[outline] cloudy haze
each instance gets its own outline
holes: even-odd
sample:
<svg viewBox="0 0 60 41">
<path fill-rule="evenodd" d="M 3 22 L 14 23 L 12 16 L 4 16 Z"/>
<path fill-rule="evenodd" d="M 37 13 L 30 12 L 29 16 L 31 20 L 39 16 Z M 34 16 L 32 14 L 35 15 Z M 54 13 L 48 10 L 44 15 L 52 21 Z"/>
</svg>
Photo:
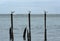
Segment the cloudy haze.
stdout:
<svg viewBox="0 0 60 41">
<path fill-rule="evenodd" d="M 0 0 L 0 13 L 2 14 L 6 13 L 4 14 L 9 13 L 12 11 L 15 11 L 16 14 L 21 14 L 28 13 L 29 10 L 33 12 L 30 13 L 35 14 L 39 14 L 43 13 L 44 9 L 45 10 L 49 13 L 48 14 L 52 13 L 50 14 L 60 14 L 60 1 L 58 0 Z"/>
</svg>

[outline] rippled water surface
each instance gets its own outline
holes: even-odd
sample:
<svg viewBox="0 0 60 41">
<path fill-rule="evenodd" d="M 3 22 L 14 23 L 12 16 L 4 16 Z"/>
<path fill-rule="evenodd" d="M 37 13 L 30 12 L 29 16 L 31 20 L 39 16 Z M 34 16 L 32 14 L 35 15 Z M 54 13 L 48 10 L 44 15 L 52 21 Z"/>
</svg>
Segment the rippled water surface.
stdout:
<svg viewBox="0 0 60 41">
<path fill-rule="evenodd" d="M 44 41 L 44 20 L 43 16 L 31 16 L 31 36 L 32 34 L 31 38 L 32 36 L 32 41 Z M 47 40 L 50 41 L 60 41 L 60 17 L 54 16 L 56 17 L 47 17 Z M 14 20 L 13 19 L 14 23 L 13 21 L 14 27 L 14 31 L 13 29 L 14 33 L 14 41 L 23 41 L 23 37 L 21 36 L 23 36 L 23 32 L 25 27 L 28 26 L 28 20 L 27 16 L 18 16 L 17 15 L 13 16 Z M 10 22 L 10 15 L 8 15 L 2 16 L 4 15 L 0 16 L 0 41 L 9 41 L 9 29 L 11 25 Z"/>
</svg>

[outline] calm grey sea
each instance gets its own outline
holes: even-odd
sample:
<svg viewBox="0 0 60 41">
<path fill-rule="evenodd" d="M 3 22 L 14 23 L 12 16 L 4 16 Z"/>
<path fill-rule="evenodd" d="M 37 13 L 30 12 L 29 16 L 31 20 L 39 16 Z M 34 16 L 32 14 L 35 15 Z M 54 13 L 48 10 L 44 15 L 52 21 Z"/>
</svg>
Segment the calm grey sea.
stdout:
<svg viewBox="0 0 60 41">
<path fill-rule="evenodd" d="M 31 16 L 31 36 L 32 34 L 31 38 L 32 36 L 32 41 L 44 41 L 44 20 L 43 16 L 36 15 L 38 16 L 34 15 L 36 16 Z M 56 16 L 47 16 L 47 40 L 50 41 L 60 41 L 60 17 Z M 28 26 L 28 17 L 24 15 L 15 15 L 13 16 L 14 20 L 13 19 L 14 23 L 13 21 L 14 27 L 14 31 L 13 29 L 14 33 L 14 41 L 24 41 L 23 38 L 23 32 L 25 27 Z M 10 15 L 0 15 L 0 41 L 9 41 L 9 29 L 11 25 L 10 22 L 11 24 L 10 19 Z"/>
</svg>

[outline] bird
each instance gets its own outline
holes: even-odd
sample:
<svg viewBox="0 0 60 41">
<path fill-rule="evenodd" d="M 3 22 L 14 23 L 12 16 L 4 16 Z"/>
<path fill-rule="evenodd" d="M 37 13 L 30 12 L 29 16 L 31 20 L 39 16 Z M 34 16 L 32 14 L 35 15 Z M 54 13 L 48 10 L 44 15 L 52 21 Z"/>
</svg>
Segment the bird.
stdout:
<svg viewBox="0 0 60 41">
<path fill-rule="evenodd" d="M 12 14 L 16 11 L 12 11 L 11 14 Z"/>
</svg>

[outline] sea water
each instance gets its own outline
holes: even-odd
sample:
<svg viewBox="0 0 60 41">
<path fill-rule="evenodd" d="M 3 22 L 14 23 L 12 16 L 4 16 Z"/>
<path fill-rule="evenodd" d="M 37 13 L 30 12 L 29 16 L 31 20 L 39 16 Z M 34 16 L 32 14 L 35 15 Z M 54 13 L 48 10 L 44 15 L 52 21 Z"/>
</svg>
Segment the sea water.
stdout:
<svg viewBox="0 0 60 41">
<path fill-rule="evenodd" d="M 42 16 L 36 15 L 38 16 L 34 15 L 32 16 L 31 17 L 31 41 L 44 41 L 44 16 Z M 60 17 L 56 16 L 52 17 L 51 16 L 47 16 L 46 27 L 47 25 L 47 41 L 60 41 Z M 23 33 L 26 26 L 28 29 L 28 16 L 26 15 L 14 15 L 13 18 L 13 26 L 14 30 L 13 28 L 14 36 L 14 41 L 24 41 L 23 38 Z M 9 28 L 11 27 L 11 23 L 10 19 L 11 21 L 10 15 L 0 15 L 0 41 L 9 41 Z"/>
</svg>

